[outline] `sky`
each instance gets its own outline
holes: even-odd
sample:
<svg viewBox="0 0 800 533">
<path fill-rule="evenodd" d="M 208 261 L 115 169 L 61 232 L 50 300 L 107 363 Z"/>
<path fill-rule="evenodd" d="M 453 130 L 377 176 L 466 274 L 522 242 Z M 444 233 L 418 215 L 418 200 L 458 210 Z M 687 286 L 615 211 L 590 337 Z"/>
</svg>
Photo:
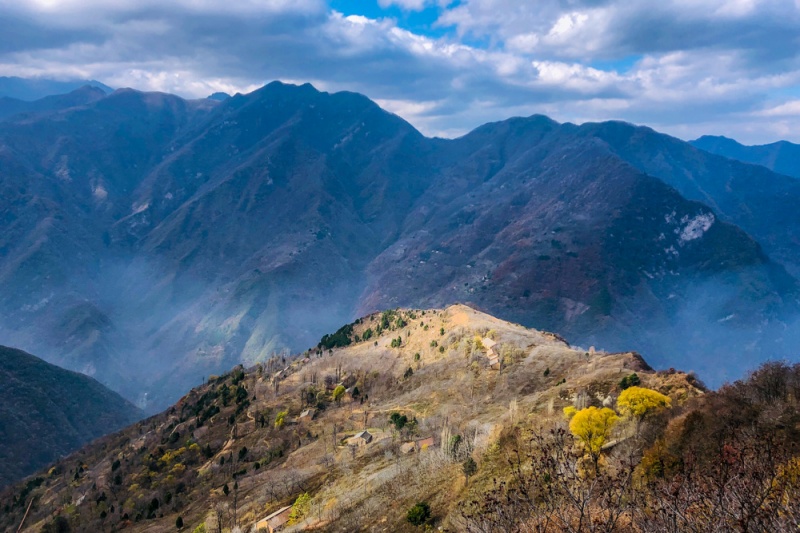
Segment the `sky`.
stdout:
<svg viewBox="0 0 800 533">
<path fill-rule="evenodd" d="M 311 84 L 324 91 L 347 90 L 361 92 L 431 136 L 456 137 L 486 122 L 539 113 L 574 123 L 615 119 L 643 124 L 687 140 L 706 134 L 725 135 L 752 145 L 784 139 L 800 143 L 800 0 L 227 0 L 0 0 L 0 76 L 97 79 L 111 86 L 170 92 L 189 98 L 204 97 L 216 91 L 248 92 L 273 80 Z"/>
</svg>

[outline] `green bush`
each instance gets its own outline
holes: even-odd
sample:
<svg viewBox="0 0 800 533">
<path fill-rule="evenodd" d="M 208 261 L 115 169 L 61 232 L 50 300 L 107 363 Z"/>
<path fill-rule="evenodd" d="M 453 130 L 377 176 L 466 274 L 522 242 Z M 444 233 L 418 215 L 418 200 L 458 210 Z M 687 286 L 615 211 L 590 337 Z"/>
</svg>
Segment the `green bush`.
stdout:
<svg viewBox="0 0 800 533">
<path fill-rule="evenodd" d="M 431 517 L 431 513 L 429 505 L 425 502 L 419 502 L 409 509 L 407 513 L 407 521 L 415 526 L 420 526 L 425 524 Z"/>
<path fill-rule="evenodd" d="M 402 429 L 408 423 L 408 419 L 405 415 L 401 415 L 395 412 L 390 415 L 390 420 L 395 427 L 398 431 Z"/>
<path fill-rule="evenodd" d="M 350 345 L 352 341 L 351 337 L 353 334 L 353 325 L 349 324 L 341 328 L 334 333 L 323 336 L 317 348 L 331 349 L 337 347 L 344 347 Z"/>
<path fill-rule="evenodd" d="M 473 475 L 477 472 L 477 464 L 472 457 L 468 457 L 462 464 L 462 470 L 467 480 Z"/>
<path fill-rule="evenodd" d="M 641 381 L 639 377 L 636 373 L 633 373 L 624 377 L 619 383 L 620 389 L 625 390 L 631 387 L 640 385 Z"/>
</svg>

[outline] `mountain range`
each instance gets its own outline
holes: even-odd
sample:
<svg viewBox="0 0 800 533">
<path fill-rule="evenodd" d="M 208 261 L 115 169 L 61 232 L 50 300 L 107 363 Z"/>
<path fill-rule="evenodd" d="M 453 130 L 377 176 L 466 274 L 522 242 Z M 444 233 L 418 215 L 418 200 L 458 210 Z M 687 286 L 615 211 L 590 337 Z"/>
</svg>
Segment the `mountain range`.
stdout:
<svg viewBox="0 0 800 533">
<path fill-rule="evenodd" d="M 22 478 L 74 451 L 89 441 L 120 429 L 142 418 L 143 413 L 131 404 L 93 379 L 81 374 L 61 369 L 25 352 L 0 346 L 0 458 L 0 488 Z"/>
<path fill-rule="evenodd" d="M 723 136 L 703 136 L 690 142 L 693 146 L 724 157 L 766 167 L 775 172 L 796 178 L 800 178 L 800 145 L 785 141 L 780 141 L 764 145 L 748 146 Z"/>
<path fill-rule="evenodd" d="M 13 76 L 0 76 L 0 98 L 7 98 L 29 102 L 57 95 L 62 95 L 88 86 L 100 89 L 106 94 L 113 92 L 112 88 L 96 80 L 90 80 L 72 79 L 60 80 L 44 78 L 25 78 Z"/>
<path fill-rule="evenodd" d="M 107 95 L 85 88 L 60 99 L 36 102 L 22 112 L 10 111 L 0 123 L 0 340 L 36 353 L 57 364 L 89 374 L 151 411 L 165 407 L 191 386 L 240 362 L 249 365 L 316 345 L 322 334 L 371 311 L 397 307 L 438 307 L 462 301 L 519 323 L 559 332 L 578 344 L 641 350 L 655 366 L 692 368 L 713 385 L 738 376 L 762 359 L 790 354 L 797 312 L 800 216 L 794 205 L 800 193 L 798 180 L 763 167 L 722 157 L 647 128 L 620 122 L 561 124 L 540 115 L 487 124 L 456 140 L 429 138 L 359 93 L 322 93 L 310 85 L 295 86 L 274 82 L 252 93 L 222 100 L 185 100 L 173 95 L 121 89 Z"/>
</svg>

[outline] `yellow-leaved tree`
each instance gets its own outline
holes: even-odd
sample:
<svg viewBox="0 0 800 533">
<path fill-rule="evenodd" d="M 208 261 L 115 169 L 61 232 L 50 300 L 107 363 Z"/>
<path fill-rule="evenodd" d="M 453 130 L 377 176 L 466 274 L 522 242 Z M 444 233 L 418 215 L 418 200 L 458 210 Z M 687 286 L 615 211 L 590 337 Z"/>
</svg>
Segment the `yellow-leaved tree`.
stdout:
<svg viewBox="0 0 800 533">
<path fill-rule="evenodd" d="M 338 385 L 334 390 L 332 395 L 335 402 L 339 403 L 343 397 L 346 391 L 346 390 L 343 385 Z"/>
<path fill-rule="evenodd" d="M 636 423 L 636 431 L 638 436 L 641 422 L 645 417 L 662 409 L 671 407 L 671 398 L 654 390 L 635 386 L 626 389 L 621 393 L 617 401 L 617 407 L 621 414 L 628 416 L 634 419 Z"/>
<path fill-rule="evenodd" d="M 290 524 L 295 524 L 303 520 L 308 515 L 311 508 L 311 499 L 309 493 L 304 493 L 297 497 L 297 498 L 292 506 L 288 522 Z"/>
<path fill-rule="evenodd" d="M 605 407 L 599 408 L 593 406 L 577 411 L 571 418 L 569 425 L 570 431 L 583 445 L 586 452 L 592 459 L 596 472 L 599 468 L 598 462 L 603 445 L 608 441 L 612 430 L 619 418 L 613 410 Z"/>
</svg>

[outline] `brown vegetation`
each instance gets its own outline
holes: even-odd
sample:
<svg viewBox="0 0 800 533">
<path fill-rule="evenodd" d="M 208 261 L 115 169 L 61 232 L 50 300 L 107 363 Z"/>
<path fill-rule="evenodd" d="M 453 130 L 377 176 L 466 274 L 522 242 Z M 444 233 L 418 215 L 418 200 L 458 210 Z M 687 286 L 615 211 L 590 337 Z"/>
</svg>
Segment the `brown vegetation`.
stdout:
<svg viewBox="0 0 800 533">
<path fill-rule="evenodd" d="M 92 444 L 29 481 L 0 495 L 0 528 L 17 528 L 28 505 L 33 502 L 23 530 L 68 526 L 75 530 L 174 531 L 179 517 L 189 532 L 202 525 L 207 533 L 248 528 L 271 513 L 308 496 L 288 530 L 360 531 L 414 531 L 408 512 L 417 505 L 413 521 L 450 530 L 523 529 L 539 521 L 542 527 L 595 531 L 604 528 L 636 527 L 645 518 L 632 512 L 630 493 L 633 483 L 658 483 L 655 466 L 647 478 L 641 465 L 673 464 L 681 452 L 670 439 L 657 446 L 662 435 L 680 435 L 680 427 L 668 420 L 687 420 L 687 405 L 703 391 L 683 373 L 658 374 L 648 369 L 637 354 L 591 353 L 570 347 L 557 337 L 498 320 L 462 305 L 442 310 L 400 310 L 370 315 L 326 338 L 331 348 L 322 345 L 290 359 L 274 358 L 247 370 L 238 368 L 190 392 L 168 411 Z M 636 371 L 642 386 L 670 396 L 671 412 L 647 415 L 637 433 L 633 421 L 623 418 L 608 434 L 589 463 L 560 415 L 564 408 L 614 407 L 620 380 Z M 502 365 L 493 370 L 479 338 L 493 340 Z M 541 479 L 547 472 L 553 483 L 548 501 L 542 500 Z M 793 463 L 785 463 L 780 480 L 794 479 Z M 372 440 L 351 438 L 366 429 Z M 408 454 L 407 442 L 425 442 Z M 549 518 L 540 520 L 540 505 L 549 510 Z M 503 507 L 513 493 L 512 512 Z M 563 507 L 566 500 L 582 503 Z"/>
</svg>

